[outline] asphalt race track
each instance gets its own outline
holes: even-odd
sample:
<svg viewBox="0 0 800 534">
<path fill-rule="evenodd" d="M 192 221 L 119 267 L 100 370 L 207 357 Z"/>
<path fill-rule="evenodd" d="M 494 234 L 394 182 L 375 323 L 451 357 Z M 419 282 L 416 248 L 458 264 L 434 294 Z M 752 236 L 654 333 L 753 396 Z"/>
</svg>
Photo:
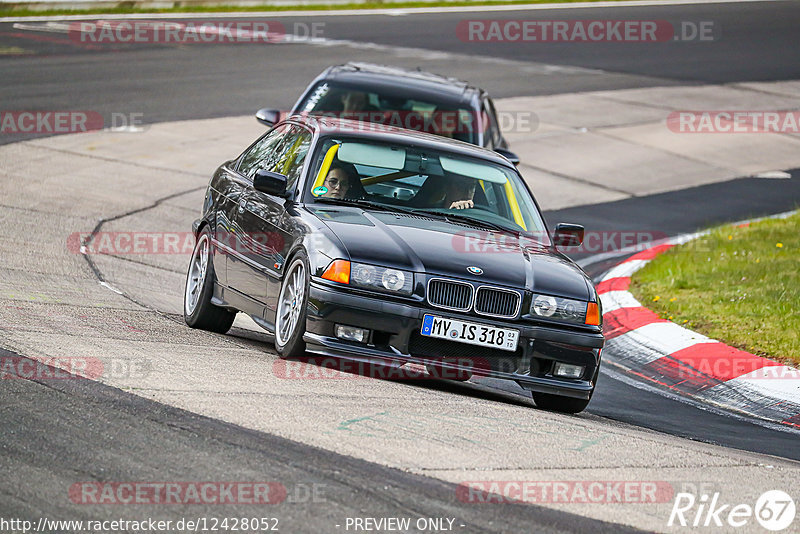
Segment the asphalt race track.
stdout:
<svg viewBox="0 0 800 534">
<path fill-rule="evenodd" d="M 41 327 L 41 351 L 66 343 L 99 353 L 133 348 L 170 372 L 144 383 L 105 384 L 89 380 L 0 380 L 0 518 L 114 519 L 121 507 L 80 505 L 65 498 L 66 488 L 83 481 L 280 480 L 288 491 L 285 501 L 257 512 L 279 517 L 282 532 L 345 532 L 345 517 L 455 517 L 454 530 L 468 532 L 623 532 L 632 524 L 649 531 L 666 531 L 669 502 L 654 512 L 607 507 L 465 504 L 455 499 L 462 480 L 556 479 L 637 480 L 663 468 L 663 480 L 700 485 L 706 468 L 715 484 L 737 486 L 734 498 L 757 498 L 747 492 L 749 480 L 766 480 L 791 493 L 800 460 L 800 434 L 669 398 L 607 367 L 587 411 L 576 417 L 538 411 L 518 387 L 490 380 L 467 384 L 433 381 L 417 384 L 367 380 L 276 388 L 266 377 L 276 358 L 267 335 L 236 327 L 229 337 L 190 331 L 156 293 L 169 295 L 186 268 L 171 258 L 158 265 L 87 263 L 78 255 L 52 264 L 49 240 L 42 259 L 30 257 L 14 228 L 36 235 L 93 228 L 100 216 L 130 221 L 147 212 L 166 225 L 191 220 L 199 208 L 207 174 L 196 169 L 176 173 L 156 160 L 149 175 L 154 191 L 149 196 L 130 180 L 131 195 L 69 189 L 42 191 L 42 198 L 11 200 L 12 183 L 4 186 L 0 207 L 6 230 L 0 248 L 8 267 L 8 284 L 45 285 L 61 274 L 89 280 L 94 290 L 77 290 L 54 308 L 98 323 L 84 329 L 67 320 Z M 800 79 L 800 3 L 738 3 L 527 11 L 362 15 L 275 16 L 288 28 L 324 22 L 324 40 L 310 44 L 117 45 L 97 48 L 81 45 L 45 22 L 0 22 L 0 50 L 18 50 L 0 55 L 0 91 L 3 110 L 89 110 L 140 117 L 146 125 L 247 115 L 264 106 L 288 109 L 306 83 L 328 65 L 353 59 L 412 67 L 459 76 L 484 87 L 496 98 L 678 85 Z M 800 202 L 800 172 L 792 170 L 792 177 L 765 188 L 759 179 L 746 178 L 617 201 L 544 211 L 549 225 L 566 220 L 595 228 L 656 229 L 672 236 L 714 224 L 794 210 Z M 638 19 L 714 23 L 714 42 L 551 44 L 469 43 L 453 38 L 460 20 L 493 19 Z M 253 515 L 251 506 L 126 507 L 123 514 L 169 518 Z M 7 352 L 23 324 L 0 324 L 0 356 L 24 358 L 33 354 Z M 38 316 L 32 306 L 8 298 L 8 285 L 1 297 L 4 318 Z M 38 174 L 59 173 L 35 147 L 18 151 Z M 111 322 L 129 320 L 148 334 L 141 344 Z M 124 297 L 97 285 L 95 277 L 125 280 Z M 598 277 L 612 264 L 585 258 L 588 273 Z M 2 134 L 1 146 L 47 134 Z M 520 451 L 514 430 L 541 450 Z M 675 206 L 688 206 L 690 215 L 674 217 Z M 5 179 L 10 162 L 0 160 L 0 179 Z M 75 339 L 57 332 L 75 327 Z"/>
<path fill-rule="evenodd" d="M 515 96 L 694 83 L 726 83 L 738 81 L 786 80 L 800 78 L 800 50 L 795 46 L 800 4 L 785 2 L 692 5 L 553 11 L 450 14 L 328 16 L 300 17 L 266 16 L 268 20 L 279 20 L 289 33 L 297 24 L 304 29 L 323 22 L 324 39 L 362 44 L 337 47 L 297 45 L 263 46 L 242 44 L 190 46 L 114 45 L 112 54 L 81 46 L 64 33 L 22 30 L 10 22 L 0 22 L 0 46 L 15 46 L 35 53 L 31 57 L 4 56 L 1 86 L 4 105 L 10 109 L 91 109 L 106 114 L 113 112 L 141 112 L 145 123 L 249 114 L 265 105 L 287 110 L 297 98 L 296 92 L 328 65 L 351 60 L 382 61 L 413 68 L 422 64 L 427 70 L 459 76 L 487 89 L 495 98 Z M 510 43 L 465 43 L 454 37 L 459 21 L 467 19 L 535 19 L 659 19 L 673 23 L 711 21 L 720 37 L 712 42 L 616 43 L 540 43 L 533 47 Z M 12 142 L 15 138 L 5 135 L 0 142 Z"/>
</svg>

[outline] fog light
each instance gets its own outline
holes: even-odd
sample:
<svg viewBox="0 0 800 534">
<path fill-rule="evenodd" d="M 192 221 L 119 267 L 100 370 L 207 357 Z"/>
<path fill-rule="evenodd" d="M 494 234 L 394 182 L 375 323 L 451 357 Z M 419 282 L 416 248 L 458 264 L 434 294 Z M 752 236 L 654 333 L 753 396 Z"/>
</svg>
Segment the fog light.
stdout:
<svg viewBox="0 0 800 534">
<path fill-rule="evenodd" d="M 367 341 L 369 334 L 369 330 L 350 326 L 340 325 L 337 324 L 335 328 L 335 333 L 337 338 L 364 343 Z"/>
<path fill-rule="evenodd" d="M 555 363 L 553 374 L 556 376 L 567 378 L 579 378 L 583 375 L 585 367 L 576 365 L 568 364 L 560 362 Z"/>
</svg>

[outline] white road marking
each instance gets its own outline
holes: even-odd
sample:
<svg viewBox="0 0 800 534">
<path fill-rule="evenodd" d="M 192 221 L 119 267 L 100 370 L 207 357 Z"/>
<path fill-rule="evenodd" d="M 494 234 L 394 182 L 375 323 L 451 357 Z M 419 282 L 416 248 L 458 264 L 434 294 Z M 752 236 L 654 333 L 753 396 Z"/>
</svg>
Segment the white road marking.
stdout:
<svg viewBox="0 0 800 534">
<path fill-rule="evenodd" d="M 120 294 L 118 295 L 123 295 L 123 292 L 114 287 L 106 282 L 100 280 L 99 284 L 115 293 Z"/>
<path fill-rule="evenodd" d="M 745 386 L 757 391 L 765 396 L 800 404 L 800 370 L 787 366 L 768 366 L 727 381 L 726 385 L 734 387 Z"/>
<path fill-rule="evenodd" d="M 610 291 L 599 295 L 601 300 L 603 313 L 606 314 L 621 308 L 637 308 L 642 306 L 629 291 Z"/>
<path fill-rule="evenodd" d="M 630 277 L 634 273 L 643 267 L 649 260 L 628 260 L 618 265 L 610 270 L 604 275 L 603 280 L 606 280 L 619 277 L 622 278 Z"/>
<path fill-rule="evenodd" d="M 718 343 L 717 341 L 671 322 L 659 322 L 647 324 L 622 335 L 639 338 L 639 342 L 645 343 L 649 346 L 665 354 L 670 355 L 699 343 Z"/>
<path fill-rule="evenodd" d="M 397 57 L 421 59 L 427 61 L 454 61 L 458 60 L 496 65 L 505 65 L 518 71 L 530 74 L 546 75 L 555 74 L 567 74 L 594 75 L 605 74 L 604 70 L 513 60 L 479 55 L 458 53 L 411 47 L 389 45 L 341 39 L 316 38 L 287 33 L 284 38 L 270 43 L 263 43 L 267 46 L 286 44 L 304 44 L 312 46 L 334 47 L 339 46 L 359 50 L 365 50 L 389 53 Z M 80 28 L 64 22 L 51 21 L 44 23 L 15 23 L 13 27 L 20 30 L 49 32 L 54 33 L 68 33 L 72 31 L 80 31 Z M 217 34 L 221 31 L 214 27 L 197 26 L 195 29 L 198 34 Z M 239 30 L 235 34 L 245 39 L 255 36 L 252 32 Z M 179 28 L 186 28 L 186 24 L 175 22 Z M 103 17 L 97 20 L 101 22 L 115 17 Z"/>
</svg>

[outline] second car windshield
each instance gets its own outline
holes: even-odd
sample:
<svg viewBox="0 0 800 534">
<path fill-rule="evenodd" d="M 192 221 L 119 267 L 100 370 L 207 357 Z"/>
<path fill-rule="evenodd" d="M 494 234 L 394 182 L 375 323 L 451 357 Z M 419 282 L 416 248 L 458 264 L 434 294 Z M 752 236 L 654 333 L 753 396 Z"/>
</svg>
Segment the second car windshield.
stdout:
<svg viewBox="0 0 800 534">
<path fill-rule="evenodd" d="M 464 157 L 447 152 L 407 145 L 366 142 L 361 139 L 329 139 L 323 141 L 311 173 L 309 187 L 311 196 L 320 199 L 334 199 L 355 204 L 373 203 L 403 211 L 413 211 L 430 215 L 457 216 L 459 220 L 472 219 L 479 226 L 498 227 L 518 232 L 543 236 L 545 228 L 539 212 L 517 174 L 512 170 L 485 160 Z"/>
<path fill-rule="evenodd" d="M 476 144 L 477 132 L 485 123 L 468 109 L 422 98 L 389 95 L 364 88 L 350 88 L 325 81 L 315 87 L 298 109 L 298 113 L 329 115 L 377 123 L 435 134 L 469 143 Z"/>
</svg>

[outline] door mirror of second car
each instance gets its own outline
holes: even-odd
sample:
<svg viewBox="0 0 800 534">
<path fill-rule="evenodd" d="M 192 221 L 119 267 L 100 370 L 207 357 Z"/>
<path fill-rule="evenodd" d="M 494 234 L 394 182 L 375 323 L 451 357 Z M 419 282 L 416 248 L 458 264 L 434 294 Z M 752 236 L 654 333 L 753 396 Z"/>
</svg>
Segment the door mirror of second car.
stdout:
<svg viewBox="0 0 800 534">
<path fill-rule="evenodd" d="M 510 161 L 515 166 L 519 165 L 520 161 L 518 155 L 510 151 L 505 149 L 498 148 L 494 151 L 501 155 Z"/>
<path fill-rule="evenodd" d="M 258 191 L 272 195 L 285 198 L 288 196 L 287 189 L 287 177 L 281 174 L 263 169 L 259 169 L 256 173 L 253 180 L 253 187 Z"/>
<path fill-rule="evenodd" d="M 555 246 L 568 247 L 580 246 L 583 243 L 585 230 L 583 226 L 581 225 L 566 223 L 560 223 L 556 225 L 553 239 Z"/>
<path fill-rule="evenodd" d="M 270 127 L 279 122 L 280 118 L 280 111 L 275 109 L 263 108 L 258 110 L 255 116 L 258 121 L 265 125 Z"/>
</svg>

